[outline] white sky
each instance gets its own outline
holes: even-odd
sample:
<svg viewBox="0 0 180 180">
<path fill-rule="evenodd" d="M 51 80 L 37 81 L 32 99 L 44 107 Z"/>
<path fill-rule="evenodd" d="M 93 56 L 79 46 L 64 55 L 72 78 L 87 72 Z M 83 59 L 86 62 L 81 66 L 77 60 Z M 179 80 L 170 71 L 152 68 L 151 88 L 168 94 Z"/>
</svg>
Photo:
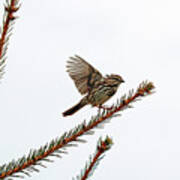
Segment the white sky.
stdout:
<svg viewBox="0 0 180 180">
<path fill-rule="evenodd" d="M 76 148 L 68 148 L 69 155 L 64 155 L 62 159 L 55 159 L 54 164 L 46 164 L 48 169 L 41 169 L 40 173 L 31 173 L 32 177 L 25 179 L 42 180 L 70 179 L 79 174 L 90 154 L 94 152 L 98 138 L 107 134 L 113 138 L 114 145 L 101 162 L 91 179 L 96 180 L 102 179 L 141 180 L 180 180 L 180 146 L 179 141 L 180 133 L 179 129 L 180 125 L 179 111 L 180 87 L 179 83 L 180 71 L 180 0 L 128 0 L 124 1 L 114 0 L 51 0 L 30 1 L 22 1 L 22 6 L 18 14 L 20 18 L 16 21 L 8 52 L 8 57 L 6 73 L 0 85 L 0 100 L 1 126 L 0 130 L 1 144 L 1 152 L 0 165 L 28 154 L 31 148 L 38 148 L 64 132 L 74 127 L 85 119 L 89 120 L 91 115 L 96 113 L 97 108 L 86 107 L 73 116 L 66 118 L 61 117 L 62 112 L 79 101 L 81 97 L 65 70 L 66 62 L 69 56 L 76 54 L 80 55 L 104 74 L 113 73 L 120 74 L 127 82 L 120 87 L 118 93 L 106 104 L 110 104 L 131 88 L 136 88 L 140 82 L 147 79 L 154 82 L 156 89 L 156 93 L 134 104 L 135 108 L 124 111 L 121 117 L 113 119 L 110 124 L 106 124 L 104 129 L 100 130 L 96 129 L 94 136 L 84 136 L 87 144 L 81 144 Z M 0 4 L 2 13 L 3 3 Z"/>
</svg>

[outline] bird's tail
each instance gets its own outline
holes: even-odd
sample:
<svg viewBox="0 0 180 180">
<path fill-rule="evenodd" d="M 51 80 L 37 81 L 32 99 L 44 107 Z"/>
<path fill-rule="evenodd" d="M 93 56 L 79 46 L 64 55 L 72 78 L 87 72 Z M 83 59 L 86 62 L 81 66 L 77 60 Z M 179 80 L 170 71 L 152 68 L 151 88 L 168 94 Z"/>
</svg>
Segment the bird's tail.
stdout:
<svg viewBox="0 0 180 180">
<path fill-rule="evenodd" d="M 74 114 L 76 112 L 86 105 L 87 105 L 87 102 L 85 98 L 83 98 L 79 103 L 69 109 L 62 113 L 64 117 L 67 116 Z"/>
</svg>

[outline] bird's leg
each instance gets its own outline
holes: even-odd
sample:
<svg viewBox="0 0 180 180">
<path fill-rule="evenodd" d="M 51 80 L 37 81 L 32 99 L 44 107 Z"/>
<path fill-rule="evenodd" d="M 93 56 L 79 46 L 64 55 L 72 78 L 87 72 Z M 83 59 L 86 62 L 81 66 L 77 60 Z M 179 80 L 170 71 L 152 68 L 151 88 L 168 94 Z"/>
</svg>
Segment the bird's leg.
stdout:
<svg viewBox="0 0 180 180">
<path fill-rule="evenodd" d="M 100 105 L 98 107 L 99 109 L 108 110 L 112 110 L 113 106 L 109 107 L 104 106 Z"/>
</svg>

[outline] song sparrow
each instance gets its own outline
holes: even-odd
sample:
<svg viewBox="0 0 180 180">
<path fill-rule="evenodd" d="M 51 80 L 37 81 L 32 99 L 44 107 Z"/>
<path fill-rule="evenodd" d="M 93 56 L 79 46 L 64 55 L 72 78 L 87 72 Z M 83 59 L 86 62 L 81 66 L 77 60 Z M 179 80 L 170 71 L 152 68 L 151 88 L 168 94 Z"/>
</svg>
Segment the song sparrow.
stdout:
<svg viewBox="0 0 180 180">
<path fill-rule="evenodd" d="M 79 56 L 75 55 L 75 57 L 70 57 L 70 59 L 67 63 L 67 71 L 74 82 L 77 88 L 81 94 L 87 94 L 80 101 L 80 102 L 71 108 L 64 112 L 63 111 L 63 116 L 66 116 L 74 114 L 77 111 L 83 107 L 88 104 L 91 104 L 92 106 L 96 106 L 100 108 L 103 108 L 102 104 L 106 102 L 111 97 L 115 94 L 120 84 L 124 82 L 124 81 L 121 76 L 113 74 L 103 77 L 100 72 L 82 58 Z"/>
</svg>

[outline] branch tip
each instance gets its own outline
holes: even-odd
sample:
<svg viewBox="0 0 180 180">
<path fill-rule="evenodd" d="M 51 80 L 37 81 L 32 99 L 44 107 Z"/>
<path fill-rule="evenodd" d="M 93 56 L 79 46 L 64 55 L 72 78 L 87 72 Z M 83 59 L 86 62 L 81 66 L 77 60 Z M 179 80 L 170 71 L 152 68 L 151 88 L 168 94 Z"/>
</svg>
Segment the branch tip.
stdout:
<svg viewBox="0 0 180 180">
<path fill-rule="evenodd" d="M 95 153 L 89 157 L 89 161 L 88 162 L 87 161 L 83 170 L 81 170 L 81 174 L 77 176 L 76 180 L 84 180 L 88 179 L 88 177 L 92 176 L 93 173 L 97 167 L 100 161 L 104 157 L 103 154 L 112 147 L 112 139 L 110 137 L 106 136 L 105 140 L 102 140 L 102 138 L 99 138 L 97 145 L 97 147 Z M 74 177 L 73 179 L 75 179 Z"/>
<path fill-rule="evenodd" d="M 15 13 L 19 10 L 20 6 L 21 5 L 18 5 L 19 0 L 6 0 L 6 5 L 5 3 L 4 7 L 3 24 L 1 29 L 0 36 L 0 79 L 1 79 L 4 73 L 4 66 L 6 62 L 5 60 L 6 56 L 8 43 L 12 28 L 14 20 L 18 18 L 13 14 Z"/>
</svg>

